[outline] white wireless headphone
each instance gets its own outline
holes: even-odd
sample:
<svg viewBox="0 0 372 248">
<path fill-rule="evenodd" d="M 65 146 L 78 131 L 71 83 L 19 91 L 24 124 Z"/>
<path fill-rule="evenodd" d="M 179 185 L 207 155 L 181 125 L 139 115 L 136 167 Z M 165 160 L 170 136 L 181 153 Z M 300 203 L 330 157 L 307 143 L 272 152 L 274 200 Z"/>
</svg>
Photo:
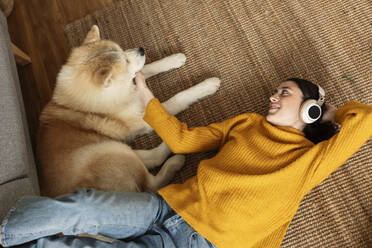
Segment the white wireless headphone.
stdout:
<svg viewBox="0 0 372 248">
<path fill-rule="evenodd" d="M 322 113 L 321 107 L 323 104 L 325 100 L 325 91 L 318 85 L 317 84 L 319 91 L 319 98 L 318 100 L 312 99 L 307 100 L 303 102 L 300 108 L 300 117 L 302 121 L 308 124 L 310 124 L 316 121 L 321 117 Z"/>
</svg>

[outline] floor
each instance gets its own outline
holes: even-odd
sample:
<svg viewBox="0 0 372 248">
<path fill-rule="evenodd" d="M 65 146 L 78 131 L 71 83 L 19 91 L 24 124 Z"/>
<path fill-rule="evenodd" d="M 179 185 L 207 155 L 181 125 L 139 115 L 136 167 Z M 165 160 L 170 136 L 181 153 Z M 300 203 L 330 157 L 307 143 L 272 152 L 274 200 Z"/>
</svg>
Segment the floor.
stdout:
<svg viewBox="0 0 372 248">
<path fill-rule="evenodd" d="M 11 40 L 15 44 L 31 57 L 32 63 L 26 66 L 18 66 L 18 70 L 26 113 L 33 147 L 35 148 L 36 135 L 38 127 L 38 120 L 43 107 L 50 100 L 55 84 L 56 77 L 61 67 L 65 62 L 70 50 L 63 30 L 65 25 L 77 19 L 81 18 L 110 4 L 119 0 L 15 0 L 14 8 L 8 19 L 8 24 Z"/>
</svg>

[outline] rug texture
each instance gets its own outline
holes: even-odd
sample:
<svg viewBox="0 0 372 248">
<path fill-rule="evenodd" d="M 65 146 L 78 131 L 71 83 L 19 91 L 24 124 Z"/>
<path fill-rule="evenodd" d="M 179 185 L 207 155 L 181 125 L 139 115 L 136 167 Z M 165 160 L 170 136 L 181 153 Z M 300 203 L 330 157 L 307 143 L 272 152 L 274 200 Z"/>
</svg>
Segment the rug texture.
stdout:
<svg viewBox="0 0 372 248">
<path fill-rule="evenodd" d="M 267 0 L 253 1 L 231 0 L 227 1 L 197 0 L 153 0 L 122 1 L 74 22 L 64 27 L 71 47 L 79 46 L 92 25 L 97 24 L 101 31 L 102 38 L 116 41 L 124 49 L 140 47 L 145 48 L 148 63 L 172 54 L 182 52 L 187 56 L 187 62 L 183 67 L 154 77 L 148 80 L 149 86 L 160 100 L 164 101 L 178 92 L 196 84 L 210 77 L 218 77 L 222 80 L 220 89 L 216 94 L 202 100 L 177 116 L 182 121 L 187 123 L 189 127 L 205 125 L 232 117 L 245 112 L 254 112 L 266 115 L 270 96 L 274 89 L 287 78 L 296 77 L 304 78 L 321 85 L 326 90 L 326 101 L 339 107 L 351 100 L 355 100 L 372 105 L 372 34 L 371 23 L 372 3 L 367 0 L 322 1 L 308 0 Z M 281 247 L 301 248 L 308 247 L 372 247 L 372 140 L 369 140 L 363 147 L 325 181 L 310 192 L 303 200 L 287 232 Z M 211 152 L 206 154 L 196 154 L 188 155 L 185 167 L 175 178 L 174 183 L 183 182 L 194 175 L 199 161 L 215 154 Z M 154 133 L 137 139 L 133 146 L 137 148 L 152 148 L 162 142 Z"/>
</svg>

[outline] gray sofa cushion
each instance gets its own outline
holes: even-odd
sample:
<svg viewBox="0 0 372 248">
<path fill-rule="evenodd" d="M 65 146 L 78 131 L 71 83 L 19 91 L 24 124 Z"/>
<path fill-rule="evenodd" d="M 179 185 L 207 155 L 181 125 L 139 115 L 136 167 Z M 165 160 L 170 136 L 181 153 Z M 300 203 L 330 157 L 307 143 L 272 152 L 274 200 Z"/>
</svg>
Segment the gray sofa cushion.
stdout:
<svg viewBox="0 0 372 248">
<path fill-rule="evenodd" d="M 0 190 L 0 197 L 1 201 L 0 208 L 0 224 L 2 219 L 6 216 L 9 210 L 14 206 L 15 206 L 16 201 L 22 196 L 27 195 L 35 195 L 36 192 L 34 191 L 32 181 L 28 178 L 23 178 L 1 185 Z"/>
<path fill-rule="evenodd" d="M 8 32 L 6 19 L 0 10 L 0 99 L 0 185 L 18 178 L 27 177 L 31 177 L 33 183 L 34 191 L 38 193 L 37 179 L 33 155 L 30 142 L 22 97 L 12 49 Z"/>
<path fill-rule="evenodd" d="M 18 81 L 12 71 L 12 63 L 9 52 L 9 38 L 7 28 L 4 24 L 3 15 L 0 14 L 1 18 L 0 43 L 0 118 L 0 155 L 1 159 L 0 164 L 0 184 L 18 177 L 27 175 L 26 158 L 25 135 L 23 131 L 23 126 L 19 101 L 15 85 Z"/>
</svg>

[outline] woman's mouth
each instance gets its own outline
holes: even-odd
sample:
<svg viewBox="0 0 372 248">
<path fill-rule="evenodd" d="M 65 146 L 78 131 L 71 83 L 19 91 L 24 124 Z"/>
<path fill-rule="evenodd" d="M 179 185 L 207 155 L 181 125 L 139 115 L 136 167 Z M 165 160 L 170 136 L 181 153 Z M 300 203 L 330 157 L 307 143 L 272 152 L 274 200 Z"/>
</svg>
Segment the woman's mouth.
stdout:
<svg viewBox="0 0 372 248">
<path fill-rule="evenodd" d="M 276 105 L 274 105 L 270 104 L 269 107 L 269 109 L 280 109 L 280 106 Z"/>
<path fill-rule="evenodd" d="M 279 108 L 280 110 L 280 106 L 275 104 L 270 103 L 268 113 L 272 113 L 273 114 L 277 112 L 278 110 Z"/>
</svg>

